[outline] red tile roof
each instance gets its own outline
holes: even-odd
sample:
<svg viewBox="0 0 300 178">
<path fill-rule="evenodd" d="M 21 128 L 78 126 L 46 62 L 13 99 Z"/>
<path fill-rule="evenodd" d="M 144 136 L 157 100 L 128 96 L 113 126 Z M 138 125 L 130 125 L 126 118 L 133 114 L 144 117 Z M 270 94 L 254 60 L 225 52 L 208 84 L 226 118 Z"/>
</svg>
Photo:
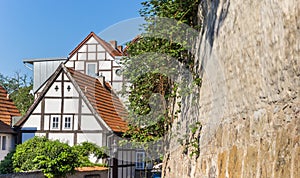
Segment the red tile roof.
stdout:
<svg viewBox="0 0 300 178">
<path fill-rule="evenodd" d="M 75 69 L 67 68 L 76 82 L 89 101 L 100 116 L 111 129 L 115 132 L 122 132 L 126 131 L 128 127 L 127 123 L 124 119 L 127 115 L 126 111 L 123 105 L 119 99 L 114 93 L 111 89 L 111 87 L 107 85 L 103 86 L 98 79 L 84 74 L 80 72 L 73 70 Z"/>
<path fill-rule="evenodd" d="M 100 44 L 114 57 L 117 56 L 123 56 L 122 51 L 120 51 L 117 49 L 116 49 L 113 47 L 108 43 L 99 37 L 93 32 L 91 32 L 75 49 L 69 54 L 69 58 L 71 58 L 85 43 L 92 37 L 94 37 L 98 42 Z"/>
<path fill-rule="evenodd" d="M 1 121 L 6 124 L 9 125 L 11 124 L 11 120 L 12 116 L 21 116 L 20 112 L 19 111 L 16 107 L 14 103 L 6 96 L 8 96 L 6 91 L 1 85 L 0 88 L 0 121 Z"/>
<path fill-rule="evenodd" d="M 83 99 L 86 98 L 87 101 L 95 111 L 101 118 L 106 125 L 106 127 L 109 127 L 112 131 L 117 132 L 125 132 L 128 128 L 127 122 L 124 119 L 127 115 L 126 111 L 123 105 L 119 99 L 114 93 L 108 85 L 103 86 L 98 79 L 84 74 L 75 70 L 71 68 L 67 68 L 64 64 L 61 64 L 55 72 L 49 79 L 47 83 L 40 96 L 35 100 L 33 105 L 29 109 L 24 117 L 15 124 L 16 128 L 20 126 L 28 119 L 30 115 L 44 96 L 49 88 L 55 80 L 58 75 L 62 72 L 64 72 L 69 76 L 71 81 L 80 94 L 82 95 Z"/>
</svg>

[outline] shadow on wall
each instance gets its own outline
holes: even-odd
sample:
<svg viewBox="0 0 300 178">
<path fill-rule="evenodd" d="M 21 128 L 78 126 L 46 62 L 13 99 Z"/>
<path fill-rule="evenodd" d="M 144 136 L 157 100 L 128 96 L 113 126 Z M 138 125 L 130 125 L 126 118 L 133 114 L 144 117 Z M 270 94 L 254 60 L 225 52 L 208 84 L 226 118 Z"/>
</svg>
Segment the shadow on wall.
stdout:
<svg viewBox="0 0 300 178">
<path fill-rule="evenodd" d="M 208 1 L 203 1 L 201 5 L 202 10 L 203 20 L 201 36 L 200 42 L 202 42 L 206 41 L 209 43 L 210 47 L 210 53 L 213 46 L 215 35 L 219 35 L 219 30 L 227 16 L 230 5 L 230 0 L 220 0 L 213 1 L 211 0 L 206 0 Z M 202 58 L 200 63 L 201 65 L 199 73 L 201 79 L 203 76 L 206 62 L 207 58 Z M 219 6 L 223 6 L 221 8 L 220 14 L 218 17 L 218 12 Z M 202 40 L 203 37 L 205 37 L 205 40 Z M 204 44 L 199 44 L 202 45 L 206 45 Z"/>
</svg>

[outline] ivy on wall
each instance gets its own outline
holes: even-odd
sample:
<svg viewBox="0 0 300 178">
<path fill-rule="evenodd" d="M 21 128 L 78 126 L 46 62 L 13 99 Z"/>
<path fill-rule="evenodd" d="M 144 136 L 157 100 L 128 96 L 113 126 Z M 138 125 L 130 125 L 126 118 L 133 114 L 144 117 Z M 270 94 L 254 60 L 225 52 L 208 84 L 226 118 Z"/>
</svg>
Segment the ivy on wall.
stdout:
<svg viewBox="0 0 300 178">
<path fill-rule="evenodd" d="M 166 22 L 156 20 L 155 17 L 159 17 L 172 19 L 178 24 L 183 23 L 196 30 L 200 29 L 197 19 L 198 7 L 200 0 L 148 0 L 142 3 L 143 7 L 140 11 L 140 15 L 148 22 L 144 26 L 145 32 L 133 42 L 128 44 L 127 52 L 129 56 L 121 61 L 124 66 L 123 75 L 131 84 L 129 88 L 130 93 L 128 96 L 129 101 L 128 105 L 129 111 L 129 129 L 125 135 L 129 137 L 133 142 L 146 143 L 160 140 L 169 129 L 172 122 L 180 112 L 180 103 L 175 102 L 177 98 L 181 97 L 178 91 L 178 85 L 170 77 L 178 74 L 178 69 L 173 66 L 175 60 L 183 65 L 192 73 L 194 65 L 193 63 L 194 59 L 191 49 L 186 47 L 186 41 L 181 40 L 177 40 L 177 36 L 176 32 L 180 31 L 176 25 L 169 28 L 163 28 L 157 31 L 157 26 L 161 26 L 165 27 Z M 202 80 L 198 78 L 194 78 L 194 84 L 199 86 Z M 174 104 L 178 105 L 179 110 L 174 111 Z M 155 29 L 155 35 L 152 34 Z"/>
</svg>

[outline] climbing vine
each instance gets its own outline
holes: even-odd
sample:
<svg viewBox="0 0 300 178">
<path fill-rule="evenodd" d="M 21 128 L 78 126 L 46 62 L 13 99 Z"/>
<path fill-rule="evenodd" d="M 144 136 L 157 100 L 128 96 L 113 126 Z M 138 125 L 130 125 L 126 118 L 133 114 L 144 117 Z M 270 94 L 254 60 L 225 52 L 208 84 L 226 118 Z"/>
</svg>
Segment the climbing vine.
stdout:
<svg viewBox="0 0 300 178">
<path fill-rule="evenodd" d="M 181 31 L 175 25 L 168 29 L 164 28 L 154 33 L 157 35 L 150 35 L 157 26 L 164 25 L 162 22 L 155 20 L 155 17 L 160 17 L 174 19 L 177 24 L 185 24 L 194 29 L 199 30 L 200 27 L 197 21 L 197 13 L 200 0 L 148 0 L 142 3 L 143 7 L 140 11 L 140 15 L 148 22 L 144 26 L 145 32 L 134 40 L 134 42 L 129 43 L 126 50 L 128 57 L 123 59 L 122 63 L 125 67 L 123 74 L 131 84 L 129 88 L 130 93 L 128 96 L 129 101 L 128 105 L 129 111 L 129 129 L 124 135 L 130 137 L 131 141 L 145 143 L 161 139 L 169 129 L 172 122 L 180 112 L 180 102 L 177 103 L 179 109 L 172 108 L 172 105 L 176 104 L 176 98 L 180 98 L 178 90 L 178 85 L 169 77 L 178 74 L 178 68 L 173 66 L 175 60 L 180 63 L 191 72 L 194 66 L 193 62 L 194 58 L 191 50 L 186 47 L 187 41 L 178 41 L 175 32 Z M 198 85 L 201 81 L 198 77 L 194 84 Z M 128 90 L 124 90 L 125 94 Z"/>
</svg>

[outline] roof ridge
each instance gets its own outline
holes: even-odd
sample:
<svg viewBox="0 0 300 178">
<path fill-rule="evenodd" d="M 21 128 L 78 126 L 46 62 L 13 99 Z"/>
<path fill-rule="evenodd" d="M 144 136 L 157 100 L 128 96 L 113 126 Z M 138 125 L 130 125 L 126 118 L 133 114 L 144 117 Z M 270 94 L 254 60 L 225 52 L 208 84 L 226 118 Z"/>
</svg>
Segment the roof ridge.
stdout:
<svg viewBox="0 0 300 178">
<path fill-rule="evenodd" d="M 107 42 L 98 36 L 93 32 L 90 32 L 90 34 L 84 38 L 85 39 L 81 41 L 69 54 L 69 56 L 67 60 L 65 61 L 68 62 L 68 61 L 82 46 L 92 37 L 94 37 L 113 57 L 118 56 L 122 56 L 123 54 L 123 53 L 119 51 L 120 50 L 114 48 Z"/>
</svg>

